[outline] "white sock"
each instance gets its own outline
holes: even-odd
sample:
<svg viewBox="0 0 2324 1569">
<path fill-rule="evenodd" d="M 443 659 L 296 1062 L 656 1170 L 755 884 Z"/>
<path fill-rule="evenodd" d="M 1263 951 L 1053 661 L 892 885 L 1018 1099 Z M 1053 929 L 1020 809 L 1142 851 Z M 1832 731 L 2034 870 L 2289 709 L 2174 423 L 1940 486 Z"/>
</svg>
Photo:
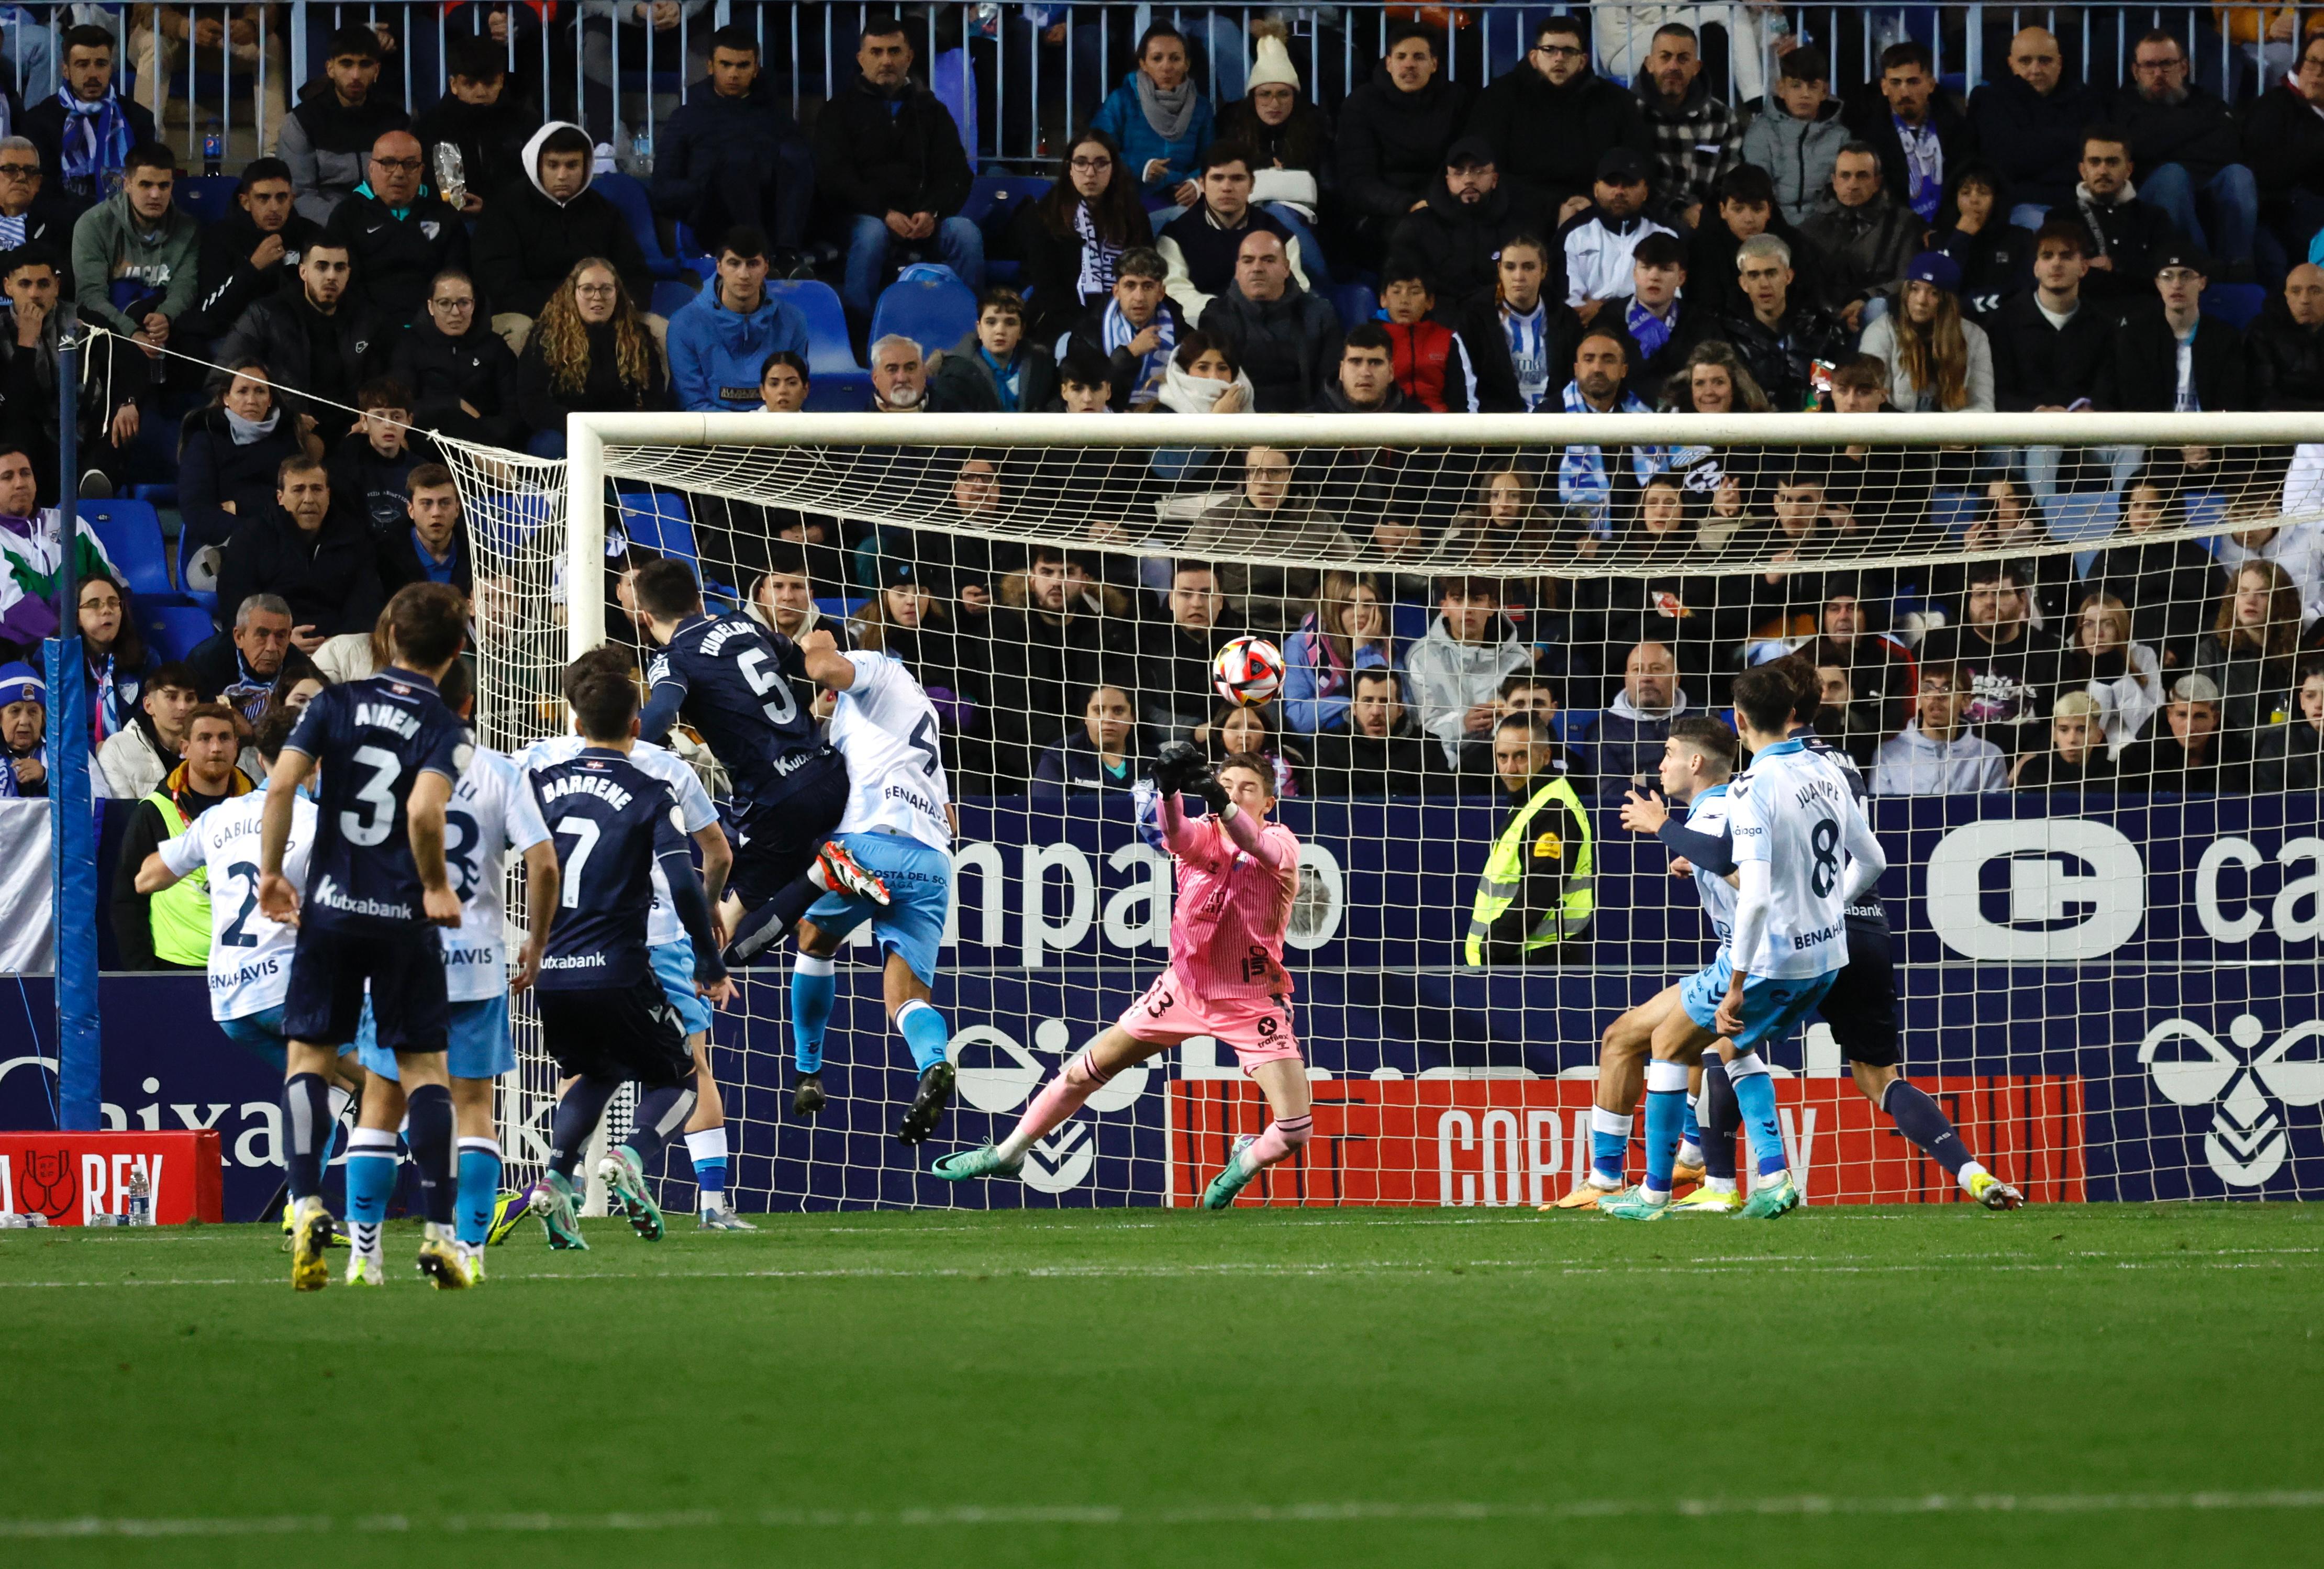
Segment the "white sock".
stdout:
<svg viewBox="0 0 2324 1569">
<path fill-rule="evenodd" d="M 1976 1177 L 1988 1174 L 1987 1169 L 1977 1161 L 1971 1160 L 1964 1164 L 1958 1174 L 1957 1180 L 1961 1190 L 1966 1194 L 1973 1194 L 1973 1184 Z"/>
<path fill-rule="evenodd" d="M 383 1227 L 379 1223 L 354 1223 L 349 1226 L 352 1251 L 369 1256 L 376 1261 L 382 1256 L 381 1241 Z"/>
<path fill-rule="evenodd" d="M 1732 1194 L 1737 1191 L 1738 1184 L 1735 1178 L 1707 1177 L 1705 1183 L 1707 1189 L 1715 1194 Z"/>
<path fill-rule="evenodd" d="M 1691 1140 L 1685 1140 L 1680 1145 L 1675 1158 L 1676 1164 L 1699 1167 L 1702 1164 L 1702 1154 L 1700 1145 Z"/>
</svg>

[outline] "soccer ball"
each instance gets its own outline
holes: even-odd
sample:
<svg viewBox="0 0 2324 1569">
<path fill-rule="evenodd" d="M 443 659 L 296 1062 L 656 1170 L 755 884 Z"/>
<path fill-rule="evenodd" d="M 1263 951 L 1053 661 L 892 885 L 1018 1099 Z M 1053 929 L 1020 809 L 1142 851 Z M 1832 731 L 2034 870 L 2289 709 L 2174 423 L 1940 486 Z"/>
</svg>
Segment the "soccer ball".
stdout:
<svg viewBox="0 0 2324 1569">
<path fill-rule="evenodd" d="M 1252 635 L 1235 638 L 1220 649 L 1213 660 L 1214 688 L 1227 701 L 1246 707 L 1259 706 L 1275 697 L 1285 676 L 1285 664 L 1282 653 L 1273 642 Z"/>
</svg>

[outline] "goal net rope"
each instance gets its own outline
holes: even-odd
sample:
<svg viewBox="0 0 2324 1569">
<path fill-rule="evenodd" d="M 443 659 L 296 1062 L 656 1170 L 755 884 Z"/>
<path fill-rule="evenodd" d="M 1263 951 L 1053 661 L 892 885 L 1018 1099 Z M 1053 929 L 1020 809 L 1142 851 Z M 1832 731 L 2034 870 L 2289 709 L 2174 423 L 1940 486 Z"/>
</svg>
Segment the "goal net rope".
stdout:
<svg viewBox="0 0 2324 1569">
<path fill-rule="evenodd" d="M 955 1187 L 926 1176 L 932 1153 L 1007 1132 L 1039 1083 L 1127 1008 L 1166 963 L 1172 878 L 1138 779 L 1164 741 L 1267 756 L 1304 856 L 1286 964 L 1318 1111 L 1314 1141 L 1248 1189 L 1246 1202 L 1521 1204 L 1555 1199 L 1587 1171 L 1600 1038 L 1613 1019 L 1705 965 L 1713 944 L 1692 883 L 1623 808 L 1651 792 L 1674 718 L 1727 715 L 1733 679 L 1750 665 L 1804 650 L 1825 691 L 1818 730 L 1861 768 L 1886 850 L 1900 1066 L 1945 1109 L 1974 1156 L 2038 1200 L 2312 1195 L 2324 1186 L 2319 767 L 2324 727 L 2324 420 L 2299 415 L 874 416 L 576 416 L 562 463 L 447 441 L 475 551 L 480 740 L 509 751 L 566 728 L 557 675 L 574 654 L 608 641 L 652 655 L 624 596 L 624 575 L 666 554 L 691 561 L 716 613 L 890 653 L 912 668 L 944 716 L 943 759 L 963 819 L 937 1001 L 951 1023 L 960 1094 L 927 1149 L 892 1138 L 915 1076 L 881 1005 L 876 947 L 845 946 L 817 1118 L 791 1116 L 787 962 L 752 971 L 712 1032 L 742 1207 L 1188 1204 L 1266 1107 L 1225 1045 L 1198 1038 L 1118 1078 L 1033 1151 L 1023 1182 Z M 1810 1203 L 1957 1199 L 1951 1181 L 1859 1089 L 1851 1062 L 1882 1056 L 1877 1023 L 1818 1019 L 1772 1051 L 1785 1145 Z M 521 1067 L 503 1103 L 511 1158 L 540 1159 L 556 1075 L 521 1022 Z M 1242 634 L 1271 641 L 1288 669 L 1271 701 L 1237 708 L 1213 688 L 1212 656 Z M 1554 776 L 1571 785 L 1584 842 L 1520 818 Z M 723 798 L 717 758 L 681 726 L 671 742 Z"/>
</svg>

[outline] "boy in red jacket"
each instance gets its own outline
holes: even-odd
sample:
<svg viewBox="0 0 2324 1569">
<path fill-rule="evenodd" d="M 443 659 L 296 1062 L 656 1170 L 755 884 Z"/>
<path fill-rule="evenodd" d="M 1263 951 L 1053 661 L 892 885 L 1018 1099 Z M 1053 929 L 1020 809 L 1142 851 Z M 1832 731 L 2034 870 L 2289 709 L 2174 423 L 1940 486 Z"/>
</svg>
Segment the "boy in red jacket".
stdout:
<svg viewBox="0 0 2324 1569">
<path fill-rule="evenodd" d="M 1386 329 L 1392 341 L 1392 365 L 1397 383 L 1405 393 L 1434 412 L 1477 412 L 1479 408 L 1474 365 L 1460 334 L 1431 318 L 1435 300 L 1430 281 L 1416 263 L 1393 257 L 1384 270 L 1381 300 Z"/>
</svg>

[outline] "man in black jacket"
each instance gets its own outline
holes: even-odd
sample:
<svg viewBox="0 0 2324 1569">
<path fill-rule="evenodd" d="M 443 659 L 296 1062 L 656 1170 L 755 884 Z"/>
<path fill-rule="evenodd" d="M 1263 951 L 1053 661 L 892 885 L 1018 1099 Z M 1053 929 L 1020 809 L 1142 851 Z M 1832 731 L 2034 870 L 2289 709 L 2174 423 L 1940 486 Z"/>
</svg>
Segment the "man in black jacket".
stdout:
<svg viewBox="0 0 2324 1569">
<path fill-rule="evenodd" d="M 1310 288 L 1299 239 L 1287 226 L 1250 200 L 1254 181 L 1252 154 L 1234 143 L 1218 142 L 1203 150 L 1198 158 L 1198 202 L 1163 227 L 1154 245 L 1168 269 L 1167 290 L 1186 320 L 1200 328 L 1204 312 L 1232 282 L 1242 237 L 1257 230 L 1268 231 L 1281 240 L 1295 285 Z"/>
<path fill-rule="evenodd" d="M 2130 134 L 2144 199 L 2164 209 L 2179 236 L 2220 259 L 2225 281 L 2247 281 L 2252 276 L 2252 248 L 2258 212 L 2257 187 L 2251 170 L 2238 162 L 2241 142 L 2232 110 L 2217 95 L 2190 81 L 2186 51 L 2175 36 L 2158 28 L 2139 39 L 2133 58 L 2133 86 L 2116 97 L 2114 116 Z"/>
<path fill-rule="evenodd" d="M 366 180 L 338 205 L 324 230 L 327 238 L 346 245 L 353 265 L 355 296 L 392 333 L 406 328 L 419 314 L 433 277 L 445 270 L 465 270 L 468 263 L 468 232 L 459 215 L 423 187 L 422 143 L 410 131 L 395 130 L 378 137 L 367 160 Z"/>
<path fill-rule="evenodd" d="M 1501 185 L 1491 145 L 1483 136 L 1462 136 L 1445 154 L 1443 170 L 1397 227 L 1390 250 L 1396 257 L 1420 269 L 1432 284 L 1439 309 L 1449 318 L 1465 315 L 1494 300 L 1497 258 L 1504 243 L 1520 235 L 1545 235 L 1554 229 L 1545 212 L 1520 193 Z"/>
<path fill-rule="evenodd" d="M 290 167 L 277 158 L 260 158 L 244 168 L 232 209 L 220 221 L 204 226 L 198 266 L 198 300 L 191 319 L 180 322 L 179 329 L 194 336 L 218 337 L 229 332 L 251 304 L 261 299 L 297 289 L 298 272 L 306 246 L 321 235 L 321 226 L 296 210 Z"/>
<path fill-rule="evenodd" d="M 56 504 L 60 472 L 61 413 L 59 391 L 60 337 L 78 328 L 78 311 L 60 298 L 62 272 L 56 255 L 43 244 L 0 252 L 0 450 L 18 448 L 32 460 L 40 506 Z M 115 337 L 83 337 L 77 400 L 78 467 L 115 476 L 122 472 L 122 448 L 134 437 L 143 414 L 138 398 L 150 393 L 149 368 L 134 346 Z"/>
<path fill-rule="evenodd" d="M 223 701 L 244 713 L 263 700 L 280 677 L 290 650 L 294 626 L 289 605 L 279 595 L 259 592 L 236 602 L 220 601 L 222 610 L 228 603 L 235 605 L 233 625 L 197 646 L 187 658 L 198 678 L 198 690 L 203 701 Z"/>
<path fill-rule="evenodd" d="M 2252 170 L 2261 202 L 2262 217 L 2290 258 L 2304 258 L 2312 237 L 2324 225 L 2324 34 L 2310 33 L 2303 45 L 2299 66 L 2292 79 L 2268 88 L 2248 109 L 2244 129 L 2244 162 Z"/>
<path fill-rule="evenodd" d="M 1596 76 L 1591 67 L 1587 22 L 1571 14 L 1542 19 L 1526 59 L 1487 87 L 1467 128 L 1490 143 L 1502 181 L 1549 211 L 1558 224 L 1587 208 L 1600 160 L 1618 146 L 1651 159 L 1654 141 L 1631 92 Z"/>
<path fill-rule="evenodd" d="M 2132 311 L 2115 337 L 2114 353 L 2100 374 L 2096 401 L 2104 410 L 2158 411 L 2227 411 L 2248 408 L 2246 351 L 2241 335 L 2228 323 L 2200 313 L 2200 301 L 2213 264 L 2191 246 L 2167 247 L 2155 260 L 2157 303 Z M 2181 362 L 2182 345 L 2191 350 Z"/>
<path fill-rule="evenodd" d="M 506 73 L 507 51 L 485 34 L 457 34 L 446 41 L 447 90 L 411 127 L 423 144 L 427 180 L 432 189 L 438 186 L 439 147 L 451 146 L 459 154 L 464 189 L 460 212 L 471 219 L 487 210 L 490 198 L 523 177 L 522 148 L 537 128 L 540 116 L 514 88 Z"/>
<path fill-rule="evenodd" d="M 1337 189 L 1343 206 L 1352 212 L 1363 247 L 1376 254 L 1406 213 L 1418 210 L 1444 164 L 1448 150 L 1469 120 L 1475 95 L 1471 85 L 1444 77 L 1433 31 L 1416 19 L 1391 23 L 1387 37 L 1387 52 L 1370 81 L 1353 89 L 1343 102 L 1338 118 Z"/>
<path fill-rule="evenodd" d="M 1870 301 L 1902 287 L 1904 272 L 1919 250 L 1925 226 L 1913 210 L 1885 189 L 1878 149 L 1861 139 L 1844 144 L 1835 160 L 1831 180 L 1834 206 L 1808 217 L 1800 231 L 1815 252 L 1821 280 L 1821 305 L 1856 333 L 1865 325 L 1864 312 Z"/>
<path fill-rule="evenodd" d="M 901 20 L 876 17 L 864 23 L 856 57 L 861 74 L 825 105 L 816 132 L 816 164 L 819 183 L 847 217 L 847 248 L 843 298 L 854 321 L 869 323 L 877 294 L 886 282 L 890 253 L 899 244 L 934 252 L 973 291 L 983 288 L 983 237 L 974 224 L 958 216 L 971 190 L 973 177 L 955 121 L 940 99 L 908 78 L 914 54 Z"/>
<path fill-rule="evenodd" d="M 748 28 L 733 23 L 712 34 L 708 76 L 670 118 L 662 133 L 650 186 L 655 210 L 690 226 L 700 244 L 714 256 L 728 227 L 754 228 L 770 236 L 770 277 L 813 276 L 802 255 L 816 187 L 814 150 L 761 71 L 756 39 Z"/>
<path fill-rule="evenodd" d="M 1931 54 L 1925 44 L 1909 41 L 1892 45 L 1881 53 L 1879 82 L 1856 97 L 1843 118 L 1856 136 L 1874 148 L 1880 162 L 1885 190 L 1926 225 L 1935 220 L 1950 172 L 1956 172 L 1976 158 L 1978 138 L 1968 121 L 1940 89 Z"/>
<path fill-rule="evenodd" d="M 439 463 L 425 463 L 412 469 L 407 480 L 410 527 L 390 531 L 378 544 L 377 568 L 382 593 L 391 598 L 400 588 L 415 582 L 447 582 L 466 594 L 472 593 L 473 568 L 470 547 L 455 482 L 450 471 Z"/>
<path fill-rule="evenodd" d="M 1443 750 L 1411 720 L 1401 697 L 1399 674 L 1390 668 L 1372 667 L 1357 670 L 1352 677 L 1351 702 L 1344 728 L 1320 732 L 1313 737 L 1311 778 L 1315 796 L 1368 798 L 1454 793 L 1459 781 L 1445 763 Z"/>
<path fill-rule="evenodd" d="M 1175 564 L 1165 615 L 1148 618 L 1138 625 L 1137 697 L 1140 719 L 1156 742 L 1182 740 L 1207 720 L 1217 702 L 1213 688 L 1212 664 L 1218 649 L 1244 630 L 1230 620 L 1228 598 L 1220 589 L 1217 573 L 1208 562 L 1183 558 Z"/>
<path fill-rule="evenodd" d="M 996 775 L 1019 782 L 1030 779 L 1040 754 L 1074 727 L 1079 717 L 1078 700 L 1095 685 L 1130 686 L 1134 660 L 1126 640 L 1130 623 L 1103 615 L 1102 590 L 1092 586 L 1059 547 L 1036 544 L 1024 575 L 1022 607 L 1002 605 L 990 611 Z"/>
<path fill-rule="evenodd" d="M 477 227 L 474 247 L 475 277 L 493 314 L 491 325 L 520 354 L 534 318 L 579 261 L 595 255 L 611 262 L 634 303 L 642 312 L 650 299 L 651 280 L 638 239 L 613 201 L 592 189 L 593 156 L 589 136 L 578 125 L 552 121 L 537 131 L 522 153 L 526 178 L 498 193 Z"/>
<path fill-rule="evenodd" d="M 2051 412 L 2089 407 L 2095 397 L 2100 367 L 2111 355 L 2114 316 L 2084 296 L 2083 281 L 2088 271 L 2085 226 L 2061 217 L 2044 225 L 2035 238 L 2034 266 L 2036 290 L 2010 296 L 2000 305 L 1989 329 L 1997 410 Z"/>
<path fill-rule="evenodd" d="M 1772 235 L 1762 235 L 1744 243 L 1738 254 L 1738 280 L 1750 309 L 1723 317 L 1717 335 L 1730 343 L 1776 411 L 1792 411 L 1813 406 L 1812 376 L 1815 361 L 1836 362 L 1843 356 L 1844 340 L 1835 323 L 1808 300 L 1792 299 L 1793 274 L 1787 245 Z"/>
<path fill-rule="evenodd" d="M 318 431 L 327 446 L 346 431 L 356 390 L 383 364 L 388 349 L 385 330 L 366 308 L 346 299 L 351 268 L 346 245 L 318 238 L 307 246 L 299 268 L 300 291 L 265 296 L 251 305 L 217 350 L 218 362 L 230 365 L 253 357 L 267 366 L 280 400 L 294 412 L 313 415 Z"/>
<path fill-rule="evenodd" d="M 1302 289 L 1292 280 L 1284 244 L 1272 231 L 1254 229 L 1245 237 L 1238 253 L 1235 282 L 1213 301 L 1201 326 L 1232 346 L 1254 390 L 1257 412 L 1295 412 L 1309 407 L 1336 379 L 1342 336 L 1337 316 L 1327 301 Z"/>
<path fill-rule="evenodd" d="M 2271 299 L 2253 323 L 2246 340 L 2250 401 L 2256 410 L 2324 411 L 2324 268 L 2304 263 L 2292 269 L 2279 295 Z"/>
<path fill-rule="evenodd" d="M 106 176 L 122 174 L 127 152 L 158 140 L 153 119 L 148 110 L 118 89 L 116 48 L 113 35 L 102 27 L 86 24 L 66 28 L 62 39 L 64 89 L 32 106 L 23 112 L 21 132 L 38 146 L 44 183 L 51 189 L 94 204 L 108 197 Z M 63 102 L 68 94 L 77 102 L 69 115 Z"/>
<path fill-rule="evenodd" d="M 42 243 L 60 256 L 69 255 L 74 223 L 88 205 L 52 188 L 43 172 L 41 150 L 27 136 L 0 136 L 0 251 Z"/>
<path fill-rule="evenodd" d="M 2154 270 L 2153 256 L 2175 240 L 2172 221 L 2164 210 L 2139 196 L 2130 179 L 2134 171 L 2129 131 L 2107 125 L 2094 125 L 2087 129 L 2072 209 L 2089 237 L 2086 249 L 2090 270 L 2085 287 L 2092 297 L 2116 309 L 2148 299 Z"/>
<path fill-rule="evenodd" d="M 2006 217 L 2010 222 L 2027 228 L 2037 226 L 2037 215 L 2072 201 L 2084 128 L 2099 118 L 2098 95 L 2085 85 L 2067 79 L 2062 69 L 2062 51 L 2056 37 L 2040 26 L 2028 26 L 2011 39 L 2007 76 L 1993 78 L 1972 93 L 1968 115 L 1982 154 L 2007 180 L 2016 207 Z"/>
<path fill-rule="evenodd" d="M 309 655 L 333 635 L 370 632 L 384 600 L 375 566 L 375 549 L 364 519 L 334 506 L 324 465 L 301 456 L 285 459 L 280 468 L 276 505 L 265 515 L 241 521 L 226 546 L 218 577 L 219 603 L 240 605 L 254 594 L 279 595 L 291 608 L 293 643 Z"/>
<path fill-rule="evenodd" d="M 395 341 L 390 374 L 411 392 L 413 422 L 427 429 L 496 446 L 522 448 L 522 427 L 518 419 L 517 360 L 503 339 L 479 322 L 480 299 L 471 276 L 448 271 L 434 278 L 423 315 Z"/>
</svg>

